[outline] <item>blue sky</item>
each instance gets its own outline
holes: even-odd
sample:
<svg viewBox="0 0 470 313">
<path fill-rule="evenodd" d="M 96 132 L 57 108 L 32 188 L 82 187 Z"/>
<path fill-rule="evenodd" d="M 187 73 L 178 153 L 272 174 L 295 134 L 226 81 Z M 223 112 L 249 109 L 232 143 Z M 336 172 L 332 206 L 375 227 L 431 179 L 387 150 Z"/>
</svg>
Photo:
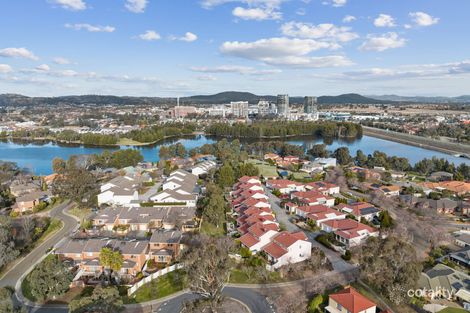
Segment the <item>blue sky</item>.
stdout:
<svg viewBox="0 0 470 313">
<path fill-rule="evenodd" d="M 248 91 L 260 94 L 288 93 L 292 95 L 333 95 L 350 92 L 365 94 L 436 95 L 456 96 L 470 93 L 470 43 L 468 39 L 470 0 L 181 0 L 2 0 L 0 4 L 0 93 L 18 93 L 34 96 L 45 96 L 79 94 L 105 94 L 147 96 L 179 96 L 212 93 L 229 90 Z"/>
</svg>

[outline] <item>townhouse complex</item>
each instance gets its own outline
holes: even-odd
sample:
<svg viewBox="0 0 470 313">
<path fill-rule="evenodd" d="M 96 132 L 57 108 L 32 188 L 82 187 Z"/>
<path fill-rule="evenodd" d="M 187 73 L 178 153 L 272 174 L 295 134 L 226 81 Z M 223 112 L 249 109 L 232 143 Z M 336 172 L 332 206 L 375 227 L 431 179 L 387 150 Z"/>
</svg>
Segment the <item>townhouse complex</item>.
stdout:
<svg viewBox="0 0 470 313">
<path fill-rule="evenodd" d="M 101 186 L 101 192 L 98 196 L 98 202 L 102 208 L 91 219 L 91 228 L 71 238 L 67 238 L 54 252 L 63 260 L 67 261 L 70 267 L 76 270 L 75 281 L 88 281 L 96 279 L 109 270 L 102 262 L 100 255 L 105 247 L 122 255 L 123 263 L 119 271 L 112 273 L 119 278 L 132 282 L 139 273 L 147 273 L 175 262 L 184 248 L 183 240 L 185 233 L 197 229 L 199 222 L 196 216 L 196 203 L 200 193 L 197 176 L 185 170 L 180 169 L 173 172 L 168 176 L 155 179 L 147 172 L 141 172 L 115 177 Z"/>
</svg>

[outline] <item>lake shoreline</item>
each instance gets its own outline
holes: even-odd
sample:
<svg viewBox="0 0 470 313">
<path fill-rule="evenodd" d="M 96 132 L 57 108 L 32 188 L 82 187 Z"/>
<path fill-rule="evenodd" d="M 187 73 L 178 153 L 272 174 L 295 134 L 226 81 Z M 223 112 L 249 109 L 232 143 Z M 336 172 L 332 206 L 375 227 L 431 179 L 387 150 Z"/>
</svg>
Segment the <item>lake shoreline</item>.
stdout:
<svg viewBox="0 0 470 313">
<path fill-rule="evenodd" d="M 456 143 L 448 142 L 443 142 L 439 141 L 429 138 L 412 135 L 391 131 L 363 126 L 363 134 L 368 136 L 412 146 L 443 153 L 448 154 L 453 156 L 465 154 L 466 155 L 470 155 L 470 146 Z"/>
</svg>

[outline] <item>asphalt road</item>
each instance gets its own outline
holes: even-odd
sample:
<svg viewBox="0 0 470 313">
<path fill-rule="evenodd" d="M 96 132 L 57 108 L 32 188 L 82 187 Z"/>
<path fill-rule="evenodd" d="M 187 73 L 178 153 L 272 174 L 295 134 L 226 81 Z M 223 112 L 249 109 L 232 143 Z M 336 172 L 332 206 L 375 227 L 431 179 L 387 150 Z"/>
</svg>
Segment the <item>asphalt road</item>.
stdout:
<svg viewBox="0 0 470 313">
<path fill-rule="evenodd" d="M 310 232 L 300 228 L 295 224 L 290 221 L 290 218 L 285 209 L 284 209 L 279 206 L 280 202 L 280 199 L 274 195 L 267 189 L 265 189 L 266 194 L 269 198 L 272 210 L 276 213 L 276 218 L 280 223 L 284 224 L 289 232 L 301 230 L 306 234 L 312 244 L 312 247 L 316 247 L 322 250 L 325 254 L 331 263 L 335 271 L 339 272 L 343 272 L 354 269 L 354 265 L 351 264 L 343 260 L 339 254 L 325 247 L 314 239 L 320 234 L 316 232 Z"/>
<path fill-rule="evenodd" d="M 242 302 L 250 309 L 252 313 L 276 313 L 271 306 L 270 306 L 265 297 L 255 290 L 248 288 L 224 287 L 223 294 L 228 297 L 236 299 Z M 191 293 L 187 293 L 168 301 L 162 303 L 154 312 L 163 313 L 177 313 L 181 311 L 184 302 L 190 300 L 197 298 L 197 296 Z"/>
</svg>

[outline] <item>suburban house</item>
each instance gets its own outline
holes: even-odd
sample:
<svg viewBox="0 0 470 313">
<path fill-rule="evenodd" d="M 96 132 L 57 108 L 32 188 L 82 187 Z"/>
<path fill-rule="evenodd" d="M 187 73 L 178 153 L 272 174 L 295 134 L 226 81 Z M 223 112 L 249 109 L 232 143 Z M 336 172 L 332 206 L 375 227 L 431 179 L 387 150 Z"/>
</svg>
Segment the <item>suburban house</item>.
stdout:
<svg viewBox="0 0 470 313">
<path fill-rule="evenodd" d="M 325 195 L 330 195 L 339 194 L 340 192 L 340 187 L 334 184 L 322 181 L 319 181 L 315 182 L 311 182 L 306 184 L 305 187 L 306 190 L 314 190 L 321 193 Z"/>
<path fill-rule="evenodd" d="M 278 190 L 282 194 L 289 194 L 292 192 L 301 191 L 305 191 L 305 187 L 304 184 L 297 182 L 289 180 L 281 179 L 277 179 L 279 180 L 270 180 L 266 181 L 266 187 L 272 190 Z"/>
<path fill-rule="evenodd" d="M 346 249 L 350 249 L 352 247 L 358 246 L 365 242 L 369 237 L 378 237 L 379 231 L 373 227 L 363 224 L 351 219 L 342 219 L 338 220 L 328 220 L 321 223 L 321 227 L 323 231 L 328 232 L 334 232 L 336 240 L 340 242 L 346 246 Z"/>
<path fill-rule="evenodd" d="M 366 180 L 380 180 L 382 176 L 381 172 L 380 172 L 377 170 L 373 170 L 356 166 L 354 166 L 349 168 L 351 171 L 352 172 L 359 176 L 361 176 Z"/>
<path fill-rule="evenodd" d="M 365 220 L 370 222 L 375 218 L 379 216 L 381 210 L 369 203 L 363 202 L 355 202 L 357 203 L 345 204 L 342 203 L 337 206 L 337 210 L 344 212 L 353 216 L 356 220 L 361 221 L 361 219 L 365 219 Z"/>
<path fill-rule="evenodd" d="M 427 293 L 426 296 L 434 295 L 434 298 L 444 297 L 446 298 L 450 296 L 455 299 L 460 299 L 466 302 L 470 302 L 470 276 L 464 273 L 447 266 L 439 263 L 429 270 L 422 273 L 418 281 L 418 288 L 436 291 L 433 293 Z"/>
<path fill-rule="evenodd" d="M 191 172 L 194 175 L 198 176 L 207 175 L 211 169 L 215 168 L 217 164 L 215 163 L 217 162 L 210 160 L 209 160 L 199 163 L 192 167 Z"/>
<path fill-rule="evenodd" d="M 442 171 L 437 171 L 439 172 L 434 172 L 430 174 L 427 178 L 428 180 L 436 182 L 450 181 L 453 180 L 453 174 L 448 172 Z"/>
<path fill-rule="evenodd" d="M 34 191 L 29 193 L 18 196 L 15 203 L 12 207 L 13 211 L 21 214 L 29 211 L 33 211 L 34 207 L 43 202 L 49 202 L 51 198 L 51 193 L 48 191 Z"/>
<path fill-rule="evenodd" d="M 313 206 L 302 206 L 296 208 L 296 215 L 306 218 L 308 221 L 312 221 L 315 225 L 319 226 L 323 222 L 330 220 L 346 219 L 347 214 L 341 212 L 330 208 L 324 205 L 317 205 Z"/>
<path fill-rule="evenodd" d="M 305 191 L 293 192 L 291 195 L 291 200 L 297 200 L 302 203 L 309 206 L 319 205 L 320 204 L 325 205 L 330 207 L 334 206 L 335 202 L 335 199 L 329 196 L 326 196 L 322 193 L 315 190 L 311 190 L 309 191 Z"/>
<path fill-rule="evenodd" d="M 348 287 L 338 292 L 329 295 L 328 306 L 325 308 L 326 312 L 333 313 L 376 313 L 377 309 L 376 304 L 367 298 L 362 295 L 352 287 Z"/>
<path fill-rule="evenodd" d="M 275 224 L 267 224 L 255 223 L 247 229 L 247 231 L 244 235 L 239 238 L 241 244 L 252 252 L 255 253 L 259 252 L 264 246 L 271 242 L 272 237 L 278 234 L 278 226 Z"/>
<path fill-rule="evenodd" d="M 400 194 L 401 187 L 397 185 L 384 185 L 377 183 L 373 183 L 368 185 L 368 188 L 373 191 L 376 191 L 382 194 L 387 197 L 399 196 Z"/>
<path fill-rule="evenodd" d="M 280 159 L 282 159 L 279 155 L 272 153 L 268 153 L 264 155 L 264 160 L 271 160 L 276 161 Z"/>
<path fill-rule="evenodd" d="M 305 162 L 300 170 L 309 173 L 321 171 L 327 168 L 331 167 L 335 167 L 337 163 L 336 158 L 317 158 L 313 161 Z"/>
<path fill-rule="evenodd" d="M 459 181 L 444 181 L 442 182 L 424 182 L 419 185 L 423 187 L 424 188 L 426 188 L 438 191 L 447 190 L 448 190 L 458 195 L 464 195 L 468 193 L 470 193 L 470 183 Z"/>
<path fill-rule="evenodd" d="M 470 246 L 470 232 L 466 231 L 457 231 L 459 232 L 454 232 L 454 238 L 455 244 L 461 247 L 466 247 Z"/>
<path fill-rule="evenodd" d="M 181 231 L 177 230 L 170 230 L 168 231 L 157 231 L 153 232 L 149 242 L 149 259 L 153 259 L 157 264 L 170 264 L 179 257 L 180 253 L 183 248 L 181 241 L 183 235 Z"/>
<path fill-rule="evenodd" d="M 311 254 L 312 244 L 302 231 L 291 233 L 284 231 L 274 236 L 269 244 L 265 245 L 262 249 L 268 256 L 269 269 L 275 269 L 291 263 L 298 263 L 310 258 Z"/>
<path fill-rule="evenodd" d="M 112 179 L 100 187 L 100 194 L 97 195 L 98 201 L 98 205 L 106 204 L 113 205 L 128 205 L 134 201 L 137 201 L 139 198 L 138 190 L 144 182 L 152 181 L 150 177 L 146 175 L 126 175 L 124 176 L 118 176 Z"/>
<path fill-rule="evenodd" d="M 170 229 L 179 228 L 184 231 L 191 229 L 186 225 L 191 225 L 195 219 L 195 208 L 181 207 L 110 207 L 99 212 L 99 214 L 92 219 L 92 224 L 102 231 L 119 232 L 124 234 L 130 231 L 145 232 L 161 229 Z"/>
<path fill-rule="evenodd" d="M 462 266 L 466 267 L 470 267 L 470 246 L 468 246 L 458 251 L 449 253 L 447 256 L 450 260 Z"/>
<path fill-rule="evenodd" d="M 36 181 L 32 180 L 32 178 L 23 177 L 20 179 L 14 180 L 9 186 L 10 192 L 13 196 L 18 197 L 22 195 L 34 192 L 39 191 L 41 190 L 41 186 L 40 182 L 36 180 Z"/>
<path fill-rule="evenodd" d="M 78 266 L 80 276 L 86 276 L 99 277 L 106 268 L 100 263 L 100 253 L 103 248 L 109 248 L 119 252 L 123 256 L 124 262 L 122 267 L 118 274 L 123 277 L 134 277 L 137 273 L 141 271 L 146 262 L 149 245 L 148 240 L 132 240 L 128 241 L 113 239 L 90 239 L 86 240 L 78 239 L 68 239 L 59 247 L 53 252 L 58 255 L 61 260 L 70 262 L 71 266 Z"/>
</svg>

